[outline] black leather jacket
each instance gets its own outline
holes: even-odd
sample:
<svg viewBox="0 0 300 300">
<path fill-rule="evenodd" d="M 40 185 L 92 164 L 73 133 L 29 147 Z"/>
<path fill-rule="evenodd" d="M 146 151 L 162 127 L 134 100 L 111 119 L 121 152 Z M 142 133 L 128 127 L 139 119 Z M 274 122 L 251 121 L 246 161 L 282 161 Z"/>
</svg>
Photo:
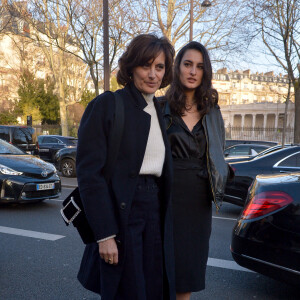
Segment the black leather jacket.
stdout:
<svg viewBox="0 0 300 300">
<path fill-rule="evenodd" d="M 216 106 L 210 109 L 209 113 L 203 116 L 202 120 L 206 138 L 207 144 L 207 149 L 206 153 L 207 157 L 207 167 L 209 175 L 209 179 L 213 196 L 213 200 L 218 211 L 221 206 L 227 180 L 229 175 L 232 175 L 227 163 L 225 161 L 224 157 L 225 135 L 225 131 L 223 119 L 218 104 Z M 163 98 L 160 99 L 160 102 L 162 107 L 167 129 L 171 124 L 172 118 L 169 106 Z"/>
</svg>

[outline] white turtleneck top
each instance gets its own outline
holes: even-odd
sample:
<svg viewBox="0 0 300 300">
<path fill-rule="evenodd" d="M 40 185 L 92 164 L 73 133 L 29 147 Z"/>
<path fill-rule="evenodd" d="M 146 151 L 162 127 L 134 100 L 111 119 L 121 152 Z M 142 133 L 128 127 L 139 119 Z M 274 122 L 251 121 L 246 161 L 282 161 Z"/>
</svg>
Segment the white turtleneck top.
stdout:
<svg viewBox="0 0 300 300">
<path fill-rule="evenodd" d="M 165 158 L 165 147 L 160 126 L 157 115 L 153 100 L 154 94 L 142 94 L 148 105 L 144 108 L 144 111 L 151 115 L 151 124 L 147 143 L 143 161 L 139 174 L 142 175 L 154 175 L 160 177 L 162 173 L 163 166 Z"/>
</svg>

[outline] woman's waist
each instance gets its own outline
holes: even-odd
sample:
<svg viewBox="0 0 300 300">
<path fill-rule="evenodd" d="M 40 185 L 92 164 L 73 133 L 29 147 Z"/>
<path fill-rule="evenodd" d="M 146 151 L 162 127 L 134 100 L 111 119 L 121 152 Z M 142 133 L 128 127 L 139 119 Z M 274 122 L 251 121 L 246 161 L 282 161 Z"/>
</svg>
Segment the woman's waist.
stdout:
<svg viewBox="0 0 300 300">
<path fill-rule="evenodd" d="M 173 165 L 174 169 L 187 169 L 202 170 L 207 168 L 206 163 L 206 159 L 204 158 L 200 159 L 196 158 L 173 158 Z"/>
</svg>

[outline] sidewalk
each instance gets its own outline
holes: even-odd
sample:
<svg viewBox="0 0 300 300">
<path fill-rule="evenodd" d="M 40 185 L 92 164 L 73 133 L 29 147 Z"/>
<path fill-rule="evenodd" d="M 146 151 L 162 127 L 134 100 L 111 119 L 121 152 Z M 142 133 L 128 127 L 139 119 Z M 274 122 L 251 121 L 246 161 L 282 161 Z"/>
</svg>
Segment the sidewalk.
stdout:
<svg viewBox="0 0 300 300">
<path fill-rule="evenodd" d="M 59 174 L 61 181 L 61 182 L 62 187 L 71 188 L 76 188 L 77 186 L 77 180 L 76 176 L 75 178 L 70 178 L 61 176 L 61 174 Z"/>
</svg>

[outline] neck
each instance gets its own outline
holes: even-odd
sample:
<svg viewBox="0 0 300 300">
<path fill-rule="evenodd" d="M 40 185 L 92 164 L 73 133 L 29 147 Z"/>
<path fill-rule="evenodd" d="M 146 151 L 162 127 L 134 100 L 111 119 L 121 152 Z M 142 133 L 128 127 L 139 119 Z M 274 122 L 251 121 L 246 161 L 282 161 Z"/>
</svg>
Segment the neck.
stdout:
<svg viewBox="0 0 300 300">
<path fill-rule="evenodd" d="M 143 96 L 147 103 L 151 102 L 153 100 L 154 94 L 146 94 L 142 93 Z"/>
<path fill-rule="evenodd" d="M 195 91 L 193 90 L 189 91 L 187 91 L 185 92 L 186 100 L 186 105 L 189 106 L 193 106 L 195 104 L 194 99 L 194 97 Z"/>
</svg>

